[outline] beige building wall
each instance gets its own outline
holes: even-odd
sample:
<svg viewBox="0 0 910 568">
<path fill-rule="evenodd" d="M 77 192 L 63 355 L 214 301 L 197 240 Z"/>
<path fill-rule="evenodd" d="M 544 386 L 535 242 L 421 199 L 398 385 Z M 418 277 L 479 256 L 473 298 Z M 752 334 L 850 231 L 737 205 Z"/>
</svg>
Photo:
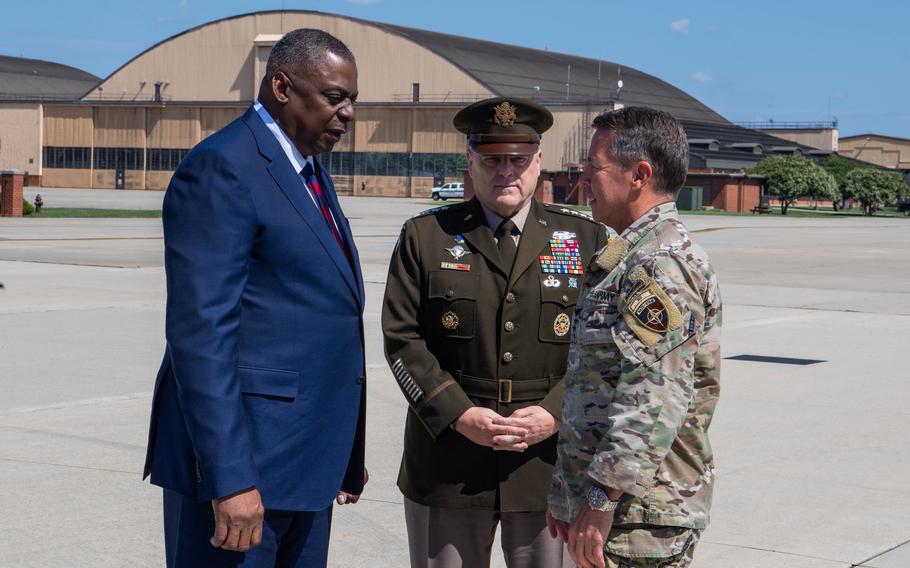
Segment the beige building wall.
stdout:
<svg viewBox="0 0 910 568">
<path fill-rule="evenodd" d="M 200 136 L 200 140 L 206 138 L 243 114 L 246 110 L 246 106 L 241 107 L 215 108 L 204 108 L 200 109 L 200 123 L 201 127 Z"/>
<path fill-rule="evenodd" d="M 200 109 L 192 107 L 161 107 L 147 109 L 147 125 L 148 130 L 147 145 L 150 148 L 175 149 L 187 149 L 192 147 L 201 139 L 200 114 Z"/>
<path fill-rule="evenodd" d="M 887 168 L 910 169 L 910 139 L 904 139 L 873 135 L 860 136 L 843 138 L 839 141 L 840 153 L 846 156 L 876 164 Z"/>
<path fill-rule="evenodd" d="M 322 29 L 336 36 L 350 47 L 358 62 L 360 102 L 410 100 L 412 83 L 419 79 L 421 92 L 425 97 L 468 96 L 480 98 L 491 95 L 489 90 L 443 58 L 409 40 L 371 25 L 332 15 L 312 13 L 286 12 L 255 14 L 210 23 L 167 40 L 141 54 L 108 77 L 99 87 L 86 96 L 84 100 L 145 101 L 154 99 L 155 82 L 162 82 L 162 99 L 177 101 L 249 101 L 253 99 L 260 79 L 262 54 L 254 43 L 257 37 L 283 34 L 296 28 L 311 27 Z M 406 54 L 407 65 L 398 57 L 388 57 L 389 53 Z"/>
<path fill-rule="evenodd" d="M 91 106 L 79 105 L 74 106 L 52 105 L 45 105 L 43 111 L 43 145 L 54 147 L 93 147 L 93 122 L 94 110 Z M 41 184 L 47 187 L 65 187 L 92 188 L 92 169 L 43 168 Z"/>
<path fill-rule="evenodd" d="M 838 151 L 838 131 L 835 127 L 826 129 L 760 129 L 758 131 L 787 140 L 822 150 Z"/>
<path fill-rule="evenodd" d="M 354 129 L 354 151 L 387 152 L 409 152 L 411 143 L 411 128 L 413 120 L 413 113 L 412 109 L 388 108 L 366 108 L 357 110 L 357 118 Z"/>
<path fill-rule="evenodd" d="M 0 170 L 7 169 L 16 169 L 40 175 L 42 151 L 41 132 L 42 109 L 40 103 L 1 103 L 0 108 Z"/>
<path fill-rule="evenodd" d="M 466 150 L 466 136 L 454 129 L 452 121 L 459 108 L 448 107 L 435 109 L 423 109 L 415 112 L 413 123 L 413 152 L 440 153 L 460 153 Z"/>
<path fill-rule="evenodd" d="M 75 106 L 45 105 L 44 110 L 44 146 L 74 147 L 91 147 L 93 143 L 93 123 L 94 109 L 90 106 L 79 105 Z"/>
<path fill-rule="evenodd" d="M 555 171 L 564 169 L 566 164 L 582 162 L 587 153 L 593 131 L 590 125 L 596 113 L 577 110 L 560 110 L 551 108 L 554 118 L 554 124 L 547 132 L 543 133 L 541 147 L 543 153 L 542 170 Z"/>
</svg>

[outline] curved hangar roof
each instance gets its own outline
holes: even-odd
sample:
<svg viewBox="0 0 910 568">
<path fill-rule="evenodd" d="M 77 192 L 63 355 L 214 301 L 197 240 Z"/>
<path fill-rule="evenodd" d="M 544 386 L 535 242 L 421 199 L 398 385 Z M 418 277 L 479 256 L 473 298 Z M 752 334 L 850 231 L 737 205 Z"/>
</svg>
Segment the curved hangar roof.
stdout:
<svg viewBox="0 0 910 568">
<path fill-rule="evenodd" d="M 618 77 L 622 78 L 624 85 L 618 100 L 627 106 L 636 105 L 655 107 L 671 112 L 677 119 L 728 124 L 727 120 L 685 92 L 655 77 L 634 69 L 611 62 L 422 30 L 385 24 L 374 24 L 398 33 L 431 50 L 450 61 L 488 87 L 498 96 L 512 96 L 535 99 L 547 104 L 581 104 L 598 101 L 602 103 L 613 98 Z"/>
<path fill-rule="evenodd" d="M 77 99 L 99 82 L 99 78 L 94 75 L 70 66 L 39 60 L 0 55 L 0 100 L 56 100 Z"/>
<path fill-rule="evenodd" d="M 295 10 L 258 12 L 221 19 L 191 29 L 160 42 L 125 64 L 85 95 L 84 99 L 150 101 L 157 81 L 164 101 L 243 102 L 253 100 L 271 43 L 283 32 L 302 27 L 316 27 L 336 35 L 352 49 L 358 60 L 362 102 L 410 102 L 413 82 L 420 82 L 421 102 L 461 103 L 491 96 L 533 97 L 547 105 L 564 104 L 603 103 L 611 98 L 620 66 L 624 85 L 619 101 L 627 105 L 639 104 L 661 108 L 684 120 L 729 124 L 725 119 L 683 91 L 655 77 L 615 63 L 312 11 Z M 566 88 L 567 75 L 571 79 L 567 96 Z"/>
</svg>

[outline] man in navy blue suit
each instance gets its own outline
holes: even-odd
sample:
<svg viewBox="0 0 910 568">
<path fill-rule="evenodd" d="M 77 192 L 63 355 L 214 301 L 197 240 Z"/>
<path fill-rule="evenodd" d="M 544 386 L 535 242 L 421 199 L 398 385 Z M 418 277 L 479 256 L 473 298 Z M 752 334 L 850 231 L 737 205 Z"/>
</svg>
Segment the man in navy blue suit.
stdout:
<svg viewBox="0 0 910 568">
<path fill-rule="evenodd" d="M 167 281 L 166 352 L 155 385 L 145 475 L 163 489 L 167 566 L 242 566 L 325 567 L 333 502 L 357 502 L 367 478 L 364 462 L 365 378 L 363 319 L 364 291 L 357 250 L 331 181 L 314 156 L 330 151 L 353 120 L 358 81 L 354 56 L 341 41 L 320 30 L 302 29 L 288 33 L 273 47 L 257 101 L 244 115 L 196 146 L 177 168 L 164 198 L 163 217 Z"/>
</svg>

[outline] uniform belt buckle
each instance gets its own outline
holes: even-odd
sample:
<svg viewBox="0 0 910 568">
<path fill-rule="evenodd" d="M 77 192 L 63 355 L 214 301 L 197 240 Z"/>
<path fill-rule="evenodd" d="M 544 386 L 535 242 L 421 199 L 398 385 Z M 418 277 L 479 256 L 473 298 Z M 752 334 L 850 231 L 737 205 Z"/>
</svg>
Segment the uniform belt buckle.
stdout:
<svg viewBox="0 0 910 568">
<path fill-rule="evenodd" d="M 512 399 L 512 380 L 499 380 L 498 385 L 498 403 L 511 403 Z"/>
</svg>

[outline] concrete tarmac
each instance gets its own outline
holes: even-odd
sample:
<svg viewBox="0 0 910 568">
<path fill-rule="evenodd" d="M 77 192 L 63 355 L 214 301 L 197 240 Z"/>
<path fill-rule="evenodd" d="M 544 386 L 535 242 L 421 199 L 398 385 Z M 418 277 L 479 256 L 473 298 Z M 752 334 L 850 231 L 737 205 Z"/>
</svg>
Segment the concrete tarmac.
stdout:
<svg viewBox="0 0 910 568">
<path fill-rule="evenodd" d="M 898 219 L 685 216 L 685 221 L 716 264 L 725 305 L 723 356 L 751 355 L 822 360 L 810 366 L 724 359 L 721 400 L 710 432 L 718 464 L 713 520 L 696 552 L 695 568 L 905 568 L 910 565 L 910 449 L 905 434 L 910 416 L 910 384 L 904 352 L 910 332 L 910 221 Z M 0 386 L 0 485 L 4 490 L 4 515 L 0 516 L 0 566 L 81 567 L 164 566 L 159 490 L 141 481 L 151 390 L 162 354 L 165 293 L 160 219 L 2 219 L 0 228 Z M 336 508 L 329 566 L 341 568 L 401 568 L 408 565 L 401 495 L 395 487 L 406 404 L 383 359 L 379 316 L 388 260 L 403 221 L 428 206 L 424 200 L 342 198 L 342 204 L 353 225 L 367 286 L 368 456 L 371 480 L 361 504 Z M 47 206 L 145 208 L 160 206 L 161 193 L 39 189 Z M 493 566 L 505 566 L 495 552 Z"/>
</svg>

